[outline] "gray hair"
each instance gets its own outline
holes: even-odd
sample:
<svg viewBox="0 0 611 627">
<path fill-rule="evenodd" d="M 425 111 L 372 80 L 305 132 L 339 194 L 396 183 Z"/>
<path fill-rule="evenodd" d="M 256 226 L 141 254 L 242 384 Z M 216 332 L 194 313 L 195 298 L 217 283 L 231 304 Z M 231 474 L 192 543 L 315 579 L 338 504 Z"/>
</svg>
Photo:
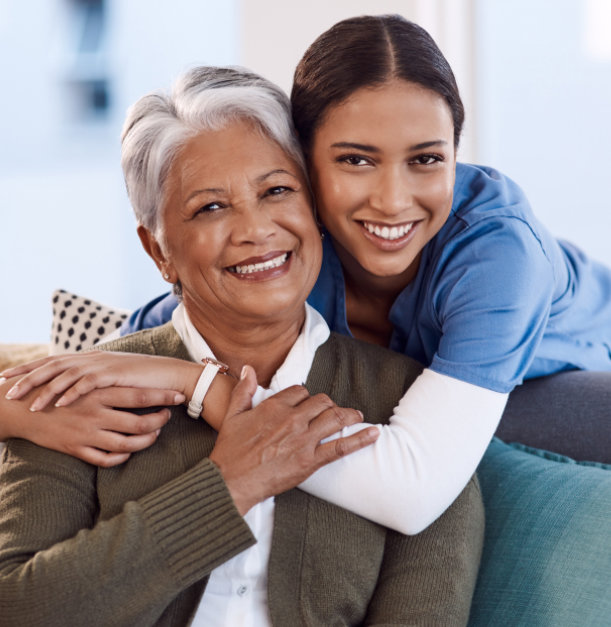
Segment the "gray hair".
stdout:
<svg viewBox="0 0 611 627">
<path fill-rule="evenodd" d="M 235 67 L 202 67 L 192 68 L 179 77 L 169 92 L 154 92 L 143 97 L 128 109 L 122 133 L 122 166 L 129 198 L 138 222 L 155 234 L 158 229 L 159 210 L 164 200 L 164 185 L 177 152 L 191 138 L 204 131 L 219 130 L 236 120 L 247 119 L 255 123 L 263 133 L 278 144 L 291 159 L 306 173 L 305 163 L 293 125 L 288 97 L 281 89 L 266 79 L 243 68 Z"/>
</svg>

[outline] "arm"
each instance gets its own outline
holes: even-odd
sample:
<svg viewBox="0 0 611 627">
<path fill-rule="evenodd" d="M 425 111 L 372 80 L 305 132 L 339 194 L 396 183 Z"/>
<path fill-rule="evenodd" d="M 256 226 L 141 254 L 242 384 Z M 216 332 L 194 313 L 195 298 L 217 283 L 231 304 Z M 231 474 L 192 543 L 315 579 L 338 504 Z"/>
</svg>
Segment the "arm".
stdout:
<svg viewBox="0 0 611 627">
<path fill-rule="evenodd" d="M 120 388 L 113 390 L 97 390 L 84 399 L 78 407 L 73 405 L 38 413 L 29 411 L 34 393 L 27 394 L 20 400 L 6 400 L 5 395 L 15 382 L 11 380 L 0 384 L 0 441 L 10 438 L 23 438 L 42 446 L 70 454 L 90 463 L 106 467 L 124 462 L 132 452 L 148 447 L 155 441 L 170 415 L 166 408 L 145 414 L 138 414 L 126 409 L 170 406 L 185 400 L 175 392 L 166 390 Z"/>
<path fill-rule="evenodd" d="M 7 399 L 20 399 L 38 387 L 29 405 L 31 411 L 39 411 L 46 408 L 55 400 L 55 407 L 68 406 L 79 398 L 97 389 L 125 387 L 166 390 L 170 402 L 157 404 L 178 404 L 191 398 L 203 366 L 196 363 L 178 358 L 122 352 L 89 351 L 39 359 L 4 371 L 0 376 L 13 377 L 12 384 L 3 386 Z M 206 396 L 206 409 L 203 416 L 218 431 L 229 405 L 229 399 L 235 383 L 234 378 L 216 376 Z M 175 395 L 183 395 L 180 399 Z"/>
<path fill-rule="evenodd" d="M 6 625 L 86 624 L 93 615 L 100 624 L 152 624 L 179 593 L 204 577 L 215 567 L 252 544 L 255 540 L 241 516 L 253 503 L 287 490 L 323 464 L 368 443 L 366 436 L 320 445 L 320 440 L 337 430 L 339 421 L 360 420 L 356 412 L 340 410 L 321 395 L 311 398 L 302 387 L 290 388 L 252 410 L 247 410 L 253 381 L 252 373 L 239 385 L 210 457 L 143 496 L 125 503 L 121 512 L 107 520 L 99 520 L 95 468 L 71 458 L 17 439 L 9 442 L 0 473 L 0 612 Z M 152 464 L 163 463 L 154 451 L 148 454 Z M 176 416 L 174 421 L 187 420 L 184 416 Z M 296 409 L 288 420 L 287 410 Z M 121 470 L 129 476 L 130 466 Z"/>
<path fill-rule="evenodd" d="M 507 396 L 427 370 L 411 387 L 395 409 L 388 426 L 381 427 L 380 436 L 374 445 L 321 469 L 299 486 L 305 491 L 400 532 L 410 534 L 418 533 L 438 517 L 452 502 L 473 474 L 498 424 Z M 168 358 L 101 352 L 41 360 L 41 366 L 25 378 L 23 390 L 60 372 L 59 376 L 47 385 L 47 397 L 52 398 L 69 384 L 77 394 L 92 387 L 111 385 L 158 385 L 182 390 L 186 398 L 190 397 L 202 367 L 191 362 Z M 220 426 L 234 382 L 230 377 L 216 376 L 204 403 L 204 417 L 216 427 Z M 365 424 L 346 428 L 341 434 L 347 436 L 369 426 Z"/>
<path fill-rule="evenodd" d="M 496 429 L 508 396 L 469 384 L 425 369 L 408 390 L 395 408 L 389 425 L 380 426 L 380 436 L 374 445 L 322 468 L 300 485 L 303 490 L 405 534 L 418 534 L 441 515 L 463 489 L 475 471 Z M 363 425 L 357 425 L 342 430 L 342 436 L 351 433 Z"/>
<path fill-rule="evenodd" d="M 0 476 L 0 611 L 4 625 L 86 625 L 93 615 L 99 624 L 152 624 L 180 591 L 209 573 L 214 566 L 255 542 L 248 527 L 236 510 L 219 472 L 209 460 L 205 460 L 174 480 L 136 501 L 128 503 L 120 514 L 107 521 L 96 521 L 97 509 L 94 468 L 74 459 L 18 440 L 8 444 Z"/>
</svg>

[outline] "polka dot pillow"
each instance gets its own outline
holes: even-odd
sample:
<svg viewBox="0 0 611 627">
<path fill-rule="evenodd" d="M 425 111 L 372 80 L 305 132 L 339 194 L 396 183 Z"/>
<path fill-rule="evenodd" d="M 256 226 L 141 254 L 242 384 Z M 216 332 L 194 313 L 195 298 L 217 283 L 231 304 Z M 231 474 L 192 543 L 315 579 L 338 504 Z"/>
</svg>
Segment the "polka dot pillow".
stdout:
<svg viewBox="0 0 611 627">
<path fill-rule="evenodd" d="M 116 332 L 131 312 L 125 310 L 109 307 L 87 298 L 76 295 L 63 290 L 56 290 L 52 296 L 53 315 L 50 354 L 57 354 L 67 352 L 75 352 L 90 348 L 111 334 Z"/>
</svg>

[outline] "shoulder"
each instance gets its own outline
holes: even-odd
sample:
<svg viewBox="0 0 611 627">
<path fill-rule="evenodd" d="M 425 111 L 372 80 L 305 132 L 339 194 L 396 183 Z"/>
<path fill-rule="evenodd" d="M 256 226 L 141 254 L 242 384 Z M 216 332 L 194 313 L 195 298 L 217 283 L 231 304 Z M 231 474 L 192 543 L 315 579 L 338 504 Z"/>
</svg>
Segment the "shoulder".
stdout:
<svg viewBox="0 0 611 627">
<path fill-rule="evenodd" d="M 419 369 L 422 367 L 416 361 L 409 357 L 391 350 L 385 347 L 360 340 L 334 332 L 331 332 L 329 339 L 321 348 L 334 354 L 337 359 L 344 360 L 349 359 L 361 360 L 373 367 L 383 364 L 389 366 L 393 366 Z"/>
<path fill-rule="evenodd" d="M 524 193 L 519 186 L 508 177 L 492 168 L 458 163 L 457 167 L 453 206 L 448 219 L 430 246 L 431 261 L 435 261 L 435 267 L 446 269 L 447 265 L 459 264 L 462 269 L 466 264 L 486 262 L 487 272 L 493 264 L 500 271 L 509 264 L 514 272 L 522 265 L 525 271 L 535 272 L 535 266 L 547 273 L 552 264 L 556 264 L 559 257 L 558 242 L 537 219 Z"/>
<path fill-rule="evenodd" d="M 528 204 L 527 197 L 519 185 L 509 177 L 492 167 L 471 164 L 457 163 L 454 190 L 454 209 L 470 207 L 493 200 L 498 206 L 510 207 L 524 203 Z"/>
<path fill-rule="evenodd" d="M 534 232 L 540 231 L 541 226 L 537 221 L 524 191 L 510 178 L 491 167 L 458 163 L 456 167 L 456 176 L 453 203 L 448 223 L 455 221 L 464 227 L 473 227 L 486 222 L 495 221 L 509 225 L 521 223 Z"/>
<path fill-rule="evenodd" d="M 408 357 L 385 348 L 332 332 L 328 340 L 317 350 L 307 383 L 310 393 L 326 393 L 339 405 L 348 406 L 361 410 L 371 423 L 388 420 L 393 408 L 422 370 L 422 365 Z"/>
<path fill-rule="evenodd" d="M 143 354 L 170 356 L 175 356 L 185 359 L 189 358 L 185 347 L 170 321 L 161 326 L 143 330 L 127 335 L 115 340 L 101 344 L 96 345 L 95 350 L 138 353 Z"/>
</svg>

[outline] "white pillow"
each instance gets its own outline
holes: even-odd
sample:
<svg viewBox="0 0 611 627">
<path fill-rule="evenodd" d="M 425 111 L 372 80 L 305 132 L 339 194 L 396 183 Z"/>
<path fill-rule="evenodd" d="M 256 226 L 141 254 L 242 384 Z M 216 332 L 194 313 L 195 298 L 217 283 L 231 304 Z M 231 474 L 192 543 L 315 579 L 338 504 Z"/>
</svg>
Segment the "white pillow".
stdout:
<svg viewBox="0 0 611 627">
<path fill-rule="evenodd" d="M 57 290 L 53 292 L 52 301 L 53 310 L 50 354 L 54 355 L 69 352 L 76 352 L 90 348 L 111 334 L 115 334 L 124 321 L 131 313 L 127 310 L 113 308 L 87 298 L 70 293 L 63 290 Z"/>
</svg>

